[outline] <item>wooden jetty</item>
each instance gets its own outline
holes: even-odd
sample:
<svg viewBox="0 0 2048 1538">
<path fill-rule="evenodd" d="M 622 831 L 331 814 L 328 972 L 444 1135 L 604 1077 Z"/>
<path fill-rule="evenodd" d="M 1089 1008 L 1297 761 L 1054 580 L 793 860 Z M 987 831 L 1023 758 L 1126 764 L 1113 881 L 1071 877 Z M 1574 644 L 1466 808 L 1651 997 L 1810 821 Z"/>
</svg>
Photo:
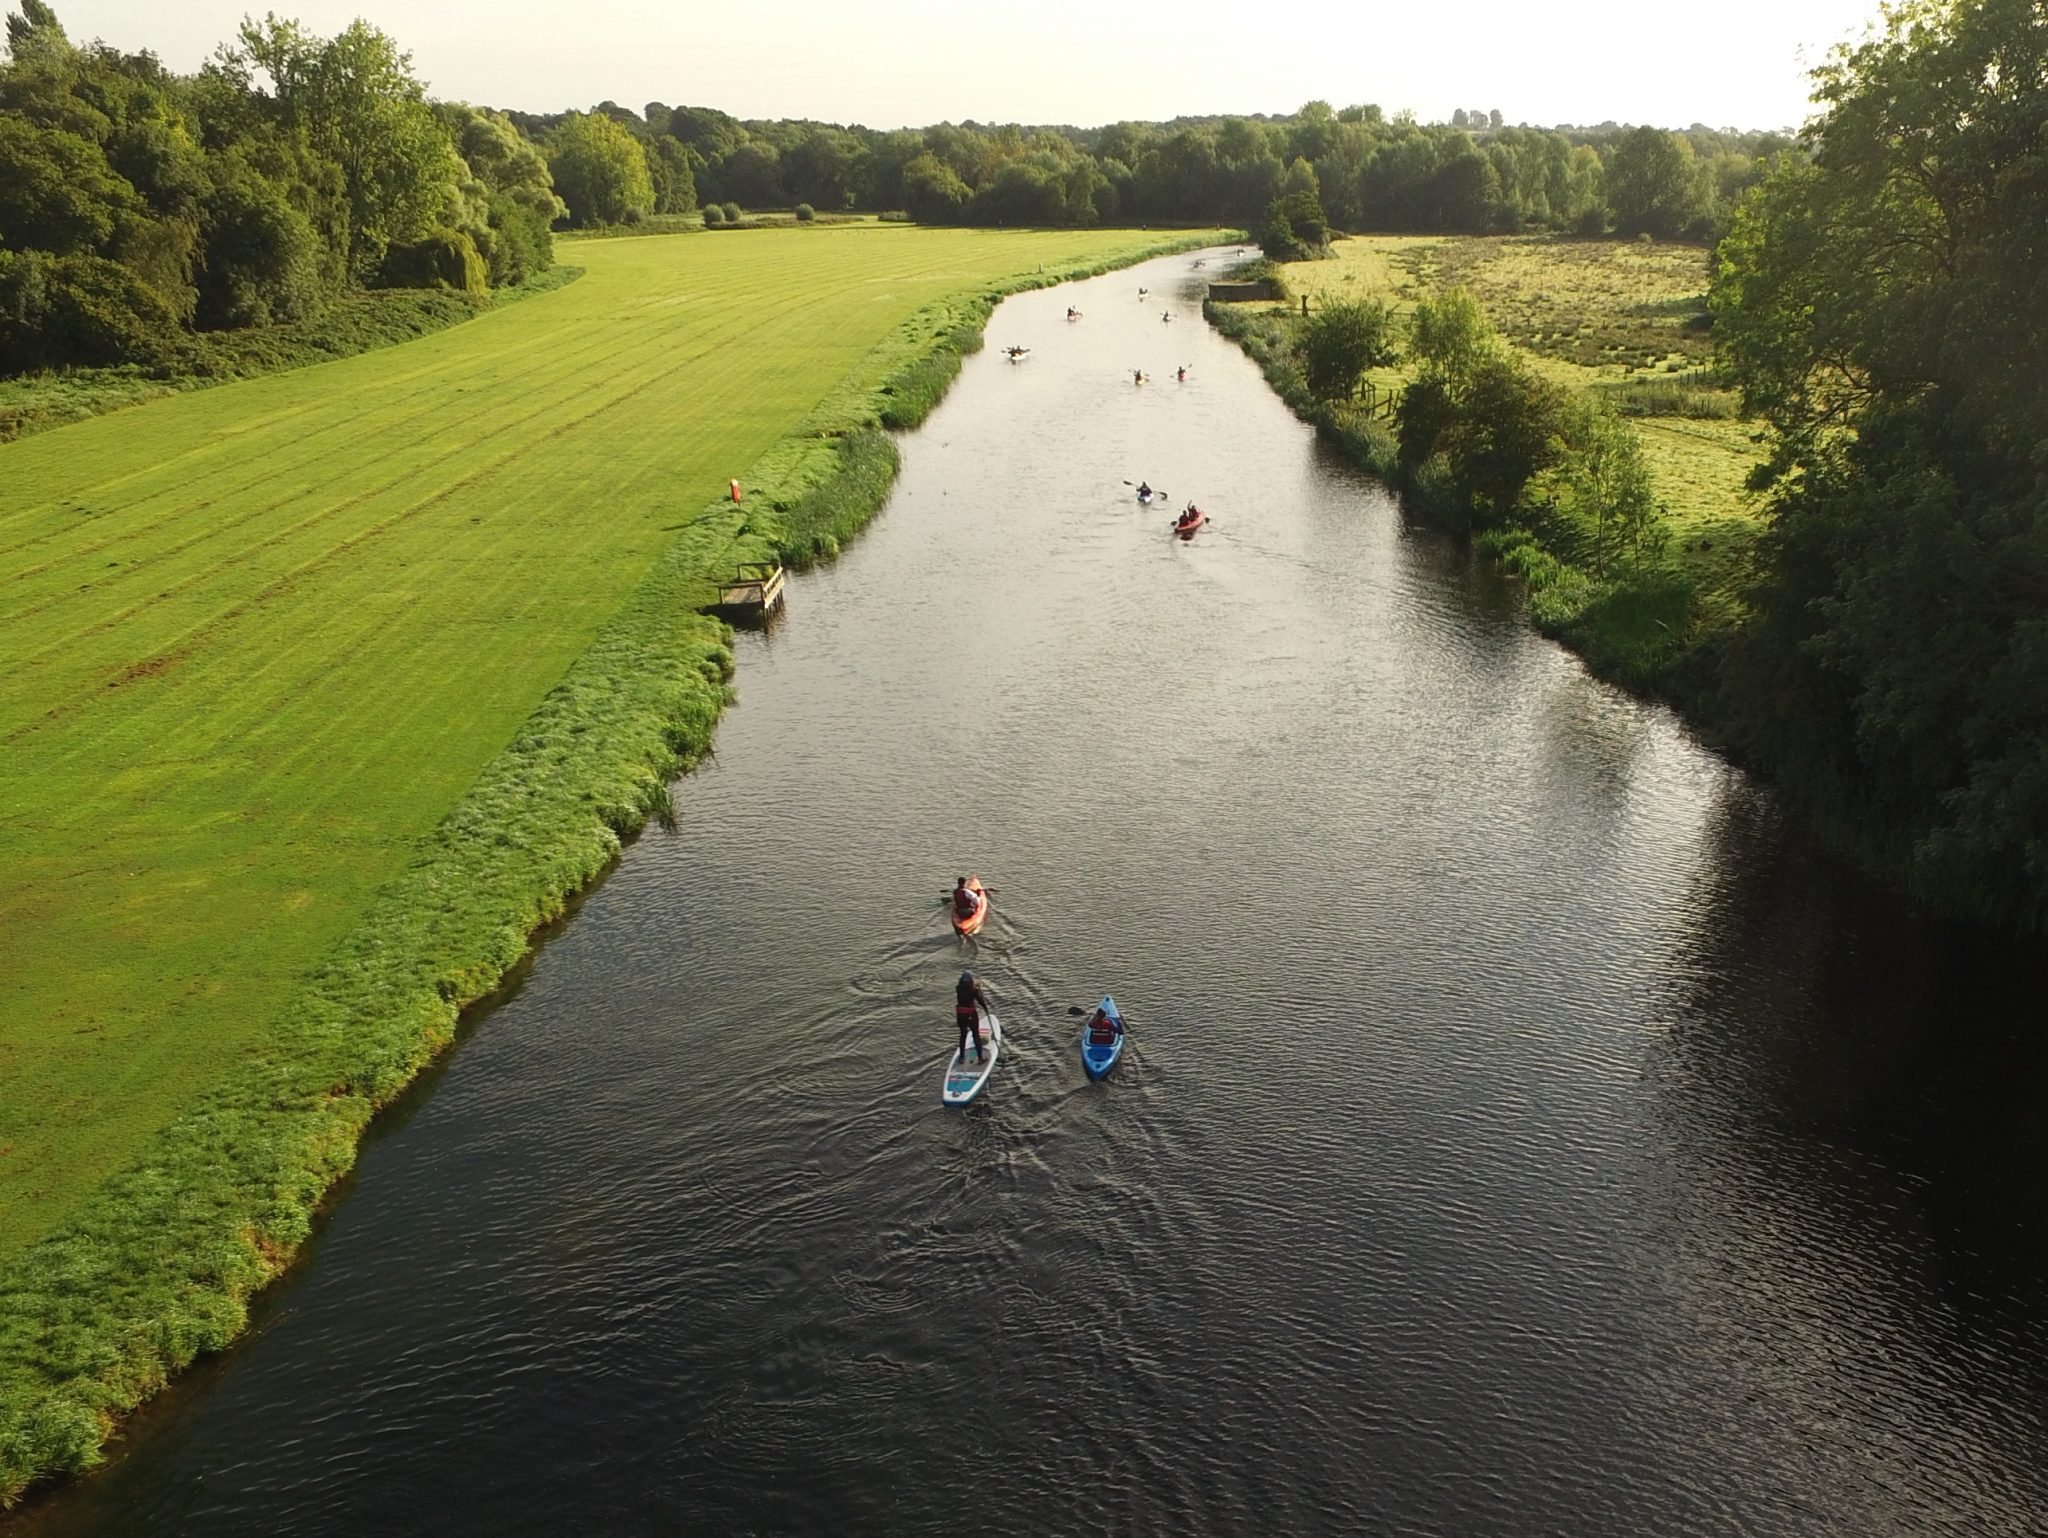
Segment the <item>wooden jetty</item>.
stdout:
<svg viewBox="0 0 2048 1538">
<path fill-rule="evenodd" d="M 784 600 L 785 571 L 777 562 L 742 562 L 737 565 L 734 578 L 720 585 L 720 597 L 712 609 L 728 619 L 760 619 L 777 610 Z"/>
</svg>

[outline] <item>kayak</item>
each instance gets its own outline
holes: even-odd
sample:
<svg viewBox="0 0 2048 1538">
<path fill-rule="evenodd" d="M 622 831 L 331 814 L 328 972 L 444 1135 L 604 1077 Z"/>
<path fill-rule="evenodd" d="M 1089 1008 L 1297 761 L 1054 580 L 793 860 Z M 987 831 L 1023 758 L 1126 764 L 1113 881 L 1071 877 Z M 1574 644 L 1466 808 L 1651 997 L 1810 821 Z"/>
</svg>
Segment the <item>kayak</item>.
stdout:
<svg viewBox="0 0 2048 1538">
<path fill-rule="evenodd" d="M 1127 1038 L 1121 1017 L 1111 997 L 1105 995 L 1098 1008 L 1107 1021 L 1099 1024 L 1092 1017 L 1083 1027 L 1081 1038 L 1081 1055 L 1084 1071 L 1090 1080 L 1099 1080 L 1107 1076 L 1119 1060 Z"/>
<path fill-rule="evenodd" d="M 999 1021 L 994 1013 L 978 1006 L 978 1027 L 982 1036 L 984 1057 L 979 1061 L 963 1057 L 957 1047 L 946 1072 L 942 1092 L 942 1103 L 951 1106 L 964 1106 L 977 1098 L 985 1087 L 999 1056 L 1002 1036 Z"/>
<path fill-rule="evenodd" d="M 983 925 L 989 909 L 989 898 L 978 878 L 969 878 L 968 884 L 969 890 L 977 894 L 979 900 L 972 914 L 962 919 L 956 912 L 951 912 L 951 920 L 957 934 L 963 937 L 971 936 L 977 933 Z"/>
<path fill-rule="evenodd" d="M 1194 535 L 1206 521 L 1206 515 L 1197 509 L 1190 515 L 1184 514 L 1175 521 L 1174 532 L 1184 540 L 1192 539 Z"/>
<path fill-rule="evenodd" d="M 1137 500 L 1143 505 L 1148 505 L 1158 497 L 1159 493 L 1148 490 L 1142 490 L 1137 493 Z"/>
</svg>

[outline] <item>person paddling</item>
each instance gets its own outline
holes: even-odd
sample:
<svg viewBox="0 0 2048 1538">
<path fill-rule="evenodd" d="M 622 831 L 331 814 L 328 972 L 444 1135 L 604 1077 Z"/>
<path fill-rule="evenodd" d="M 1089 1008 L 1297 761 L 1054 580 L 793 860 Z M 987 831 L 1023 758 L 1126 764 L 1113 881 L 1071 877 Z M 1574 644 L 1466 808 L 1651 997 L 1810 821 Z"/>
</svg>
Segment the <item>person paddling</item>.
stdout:
<svg viewBox="0 0 2048 1538">
<path fill-rule="evenodd" d="M 979 1009 L 991 1009 L 990 1004 L 971 970 L 963 970 L 956 985 L 956 1025 L 959 1036 L 958 1058 L 964 1062 L 970 1050 L 978 1063 L 984 1056 L 979 1033 Z"/>
<path fill-rule="evenodd" d="M 1148 483 L 1141 481 L 1137 489 L 1137 496 L 1142 500 L 1148 500 L 1152 497 L 1153 493 Z"/>
<path fill-rule="evenodd" d="M 1133 369 L 1134 384 L 1142 384 L 1144 381 L 1144 376 L 1141 369 Z"/>
<path fill-rule="evenodd" d="M 980 892 L 969 884 L 969 877 L 961 876 L 957 880 L 952 896 L 953 909 L 956 917 L 962 921 L 972 918 L 982 900 Z"/>
<path fill-rule="evenodd" d="M 1184 382 L 1187 375 L 1187 369 L 1185 365 L 1177 367 L 1177 381 Z"/>
</svg>

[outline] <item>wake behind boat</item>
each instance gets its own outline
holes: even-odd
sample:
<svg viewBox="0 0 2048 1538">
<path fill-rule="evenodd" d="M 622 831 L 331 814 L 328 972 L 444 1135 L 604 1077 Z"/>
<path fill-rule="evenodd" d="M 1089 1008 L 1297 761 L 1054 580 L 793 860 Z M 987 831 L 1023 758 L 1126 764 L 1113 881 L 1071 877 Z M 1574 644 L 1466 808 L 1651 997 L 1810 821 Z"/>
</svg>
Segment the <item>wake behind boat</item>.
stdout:
<svg viewBox="0 0 2048 1538">
<path fill-rule="evenodd" d="M 964 1055 L 964 1045 L 956 1050 L 947 1068 L 942 1089 L 942 1103 L 951 1106 L 964 1106 L 974 1101 L 986 1086 L 999 1057 L 1002 1037 L 1000 1024 L 996 1015 L 984 1007 L 977 1006 L 977 1028 L 983 1044 L 983 1058 L 979 1061 Z"/>
</svg>

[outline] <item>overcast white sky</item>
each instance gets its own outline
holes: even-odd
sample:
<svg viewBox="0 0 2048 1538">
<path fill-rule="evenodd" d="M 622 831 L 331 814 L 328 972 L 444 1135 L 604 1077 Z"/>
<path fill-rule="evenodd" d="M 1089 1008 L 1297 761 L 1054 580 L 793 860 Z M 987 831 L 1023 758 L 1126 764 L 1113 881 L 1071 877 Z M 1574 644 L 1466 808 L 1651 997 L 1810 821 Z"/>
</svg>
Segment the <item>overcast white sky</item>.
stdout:
<svg viewBox="0 0 2048 1538">
<path fill-rule="evenodd" d="M 1876 17 L 1878 0 L 1717 0 L 1710 6 L 1658 0 L 1411 0 L 1278 6 L 1243 0 L 1045 0 L 1006 8 L 960 0 L 319 0 L 259 0 L 330 35 L 359 15 L 399 39 L 434 96 L 542 112 L 612 99 L 637 109 L 650 100 L 713 106 L 743 118 L 805 117 L 885 128 L 964 119 L 1086 125 L 1200 113 L 1287 113 L 1311 98 L 1412 109 L 1423 120 L 1447 119 L 1454 108 L 1500 109 L 1508 122 L 1640 122 L 1756 128 L 1794 126 L 1807 116 L 1806 68 Z M 178 71 L 192 70 L 252 7 L 239 0 L 52 0 L 71 37 L 151 50 Z"/>
</svg>

